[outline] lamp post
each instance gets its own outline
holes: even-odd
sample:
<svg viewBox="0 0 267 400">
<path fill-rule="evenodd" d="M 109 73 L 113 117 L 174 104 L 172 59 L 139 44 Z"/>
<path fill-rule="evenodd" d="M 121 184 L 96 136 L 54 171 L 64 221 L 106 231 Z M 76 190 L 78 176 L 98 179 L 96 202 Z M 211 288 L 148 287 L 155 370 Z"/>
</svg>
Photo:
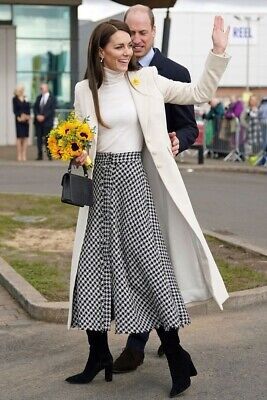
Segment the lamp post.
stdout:
<svg viewBox="0 0 267 400">
<path fill-rule="evenodd" d="M 171 24 L 171 20 L 169 16 L 169 9 L 168 7 L 164 21 L 163 31 L 162 42 L 162 49 L 161 49 L 163 56 L 164 54 L 167 58 L 168 52 L 169 42 L 170 28 Z"/>
<path fill-rule="evenodd" d="M 250 47 L 251 29 L 251 22 L 256 22 L 260 21 L 261 17 L 256 17 L 258 18 L 254 19 L 253 20 L 251 16 L 245 16 L 241 17 L 236 15 L 233 17 L 239 21 L 245 21 L 246 23 L 246 29 L 245 33 L 246 41 L 246 92 L 248 93 L 250 89 Z"/>
</svg>

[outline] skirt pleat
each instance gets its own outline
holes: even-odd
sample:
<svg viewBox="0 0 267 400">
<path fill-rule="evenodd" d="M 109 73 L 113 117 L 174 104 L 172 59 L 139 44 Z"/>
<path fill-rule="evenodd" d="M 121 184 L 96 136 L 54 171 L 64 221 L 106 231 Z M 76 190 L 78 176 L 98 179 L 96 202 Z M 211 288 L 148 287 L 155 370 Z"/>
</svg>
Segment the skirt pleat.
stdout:
<svg viewBox="0 0 267 400">
<path fill-rule="evenodd" d="M 117 333 L 136 333 L 149 331 L 162 325 L 166 330 L 183 326 L 190 323 L 190 319 L 176 281 L 173 269 L 161 231 L 148 181 L 143 166 L 140 152 L 128 153 L 97 153 L 93 175 L 95 203 L 89 210 L 86 231 L 81 251 L 75 284 L 73 300 L 72 327 L 101 331 L 109 330 L 113 317 L 115 321 L 115 329 Z"/>
</svg>

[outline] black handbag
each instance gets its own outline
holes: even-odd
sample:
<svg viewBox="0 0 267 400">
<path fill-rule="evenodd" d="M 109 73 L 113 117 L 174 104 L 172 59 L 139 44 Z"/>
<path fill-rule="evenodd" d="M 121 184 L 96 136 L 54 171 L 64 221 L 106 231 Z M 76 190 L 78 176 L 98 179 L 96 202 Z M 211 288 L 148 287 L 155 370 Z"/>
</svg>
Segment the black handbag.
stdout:
<svg viewBox="0 0 267 400">
<path fill-rule="evenodd" d="M 71 173 L 72 161 L 69 162 L 68 172 L 63 175 L 61 184 L 62 186 L 62 191 L 61 202 L 81 207 L 86 206 L 93 206 L 93 182 L 88 176 L 86 167 L 83 165 L 84 176 L 79 175 Z"/>
</svg>

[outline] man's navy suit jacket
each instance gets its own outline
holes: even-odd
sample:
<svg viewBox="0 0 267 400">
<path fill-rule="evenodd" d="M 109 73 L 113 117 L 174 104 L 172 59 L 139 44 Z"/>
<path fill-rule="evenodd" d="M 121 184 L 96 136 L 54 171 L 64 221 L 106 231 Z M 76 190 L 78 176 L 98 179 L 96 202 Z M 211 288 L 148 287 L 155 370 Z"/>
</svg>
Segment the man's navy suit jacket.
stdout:
<svg viewBox="0 0 267 400">
<path fill-rule="evenodd" d="M 40 108 L 40 103 L 42 96 L 41 94 L 37 97 L 33 107 L 34 115 L 34 124 L 37 125 L 41 125 L 45 127 L 53 127 L 54 120 L 55 116 L 56 104 L 56 98 L 50 93 L 47 101 L 43 108 L 42 112 Z M 40 114 L 45 116 L 45 120 L 41 123 L 37 121 L 36 116 Z"/>
<path fill-rule="evenodd" d="M 168 132 L 175 131 L 180 144 L 179 147 L 179 153 L 189 148 L 195 141 L 198 135 L 198 130 L 195 118 L 194 109 L 193 105 L 184 106 L 169 104 L 165 104 L 166 116 Z M 159 75 L 175 81 L 187 82 L 191 82 L 191 78 L 189 72 L 186 68 L 164 56 L 158 49 L 154 49 L 155 53 L 151 61 L 150 66 L 154 66 L 157 68 Z"/>
</svg>

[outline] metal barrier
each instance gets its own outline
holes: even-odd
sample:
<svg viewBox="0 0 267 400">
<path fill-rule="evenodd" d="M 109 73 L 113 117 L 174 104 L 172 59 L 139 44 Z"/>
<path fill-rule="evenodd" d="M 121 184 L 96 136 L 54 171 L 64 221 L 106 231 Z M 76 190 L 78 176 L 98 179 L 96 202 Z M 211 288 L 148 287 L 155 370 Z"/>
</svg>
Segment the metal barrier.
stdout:
<svg viewBox="0 0 267 400">
<path fill-rule="evenodd" d="M 212 157 L 224 156 L 224 161 L 243 161 L 251 156 L 256 155 L 263 151 L 266 147 L 267 143 L 267 121 L 265 120 L 259 121 L 259 124 L 256 124 L 254 130 L 246 128 L 241 124 L 238 118 L 227 119 L 223 117 L 220 122 L 220 128 L 214 131 L 212 137 L 209 133 L 209 124 L 214 124 L 214 122 L 210 120 L 205 122 L 205 146 L 204 155 L 207 156 L 208 154 Z"/>
<path fill-rule="evenodd" d="M 242 147 L 243 141 L 243 131 L 242 133 L 238 118 L 229 119 L 222 117 L 215 120 L 209 120 L 205 122 L 205 129 L 206 133 L 205 138 L 205 155 L 208 155 L 213 158 L 223 157 L 225 158 L 229 156 L 226 161 L 232 159 L 234 154 L 240 154 L 240 147 Z"/>
<path fill-rule="evenodd" d="M 244 155 L 240 152 L 240 148 L 241 126 L 239 119 L 237 118 L 238 117 L 234 118 L 235 127 L 235 131 L 233 135 L 233 137 L 231 137 L 232 141 L 232 143 L 234 147 L 224 159 L 224 161 L 236 161 L 240 162 L 244 161 Z"/>
</svg>

